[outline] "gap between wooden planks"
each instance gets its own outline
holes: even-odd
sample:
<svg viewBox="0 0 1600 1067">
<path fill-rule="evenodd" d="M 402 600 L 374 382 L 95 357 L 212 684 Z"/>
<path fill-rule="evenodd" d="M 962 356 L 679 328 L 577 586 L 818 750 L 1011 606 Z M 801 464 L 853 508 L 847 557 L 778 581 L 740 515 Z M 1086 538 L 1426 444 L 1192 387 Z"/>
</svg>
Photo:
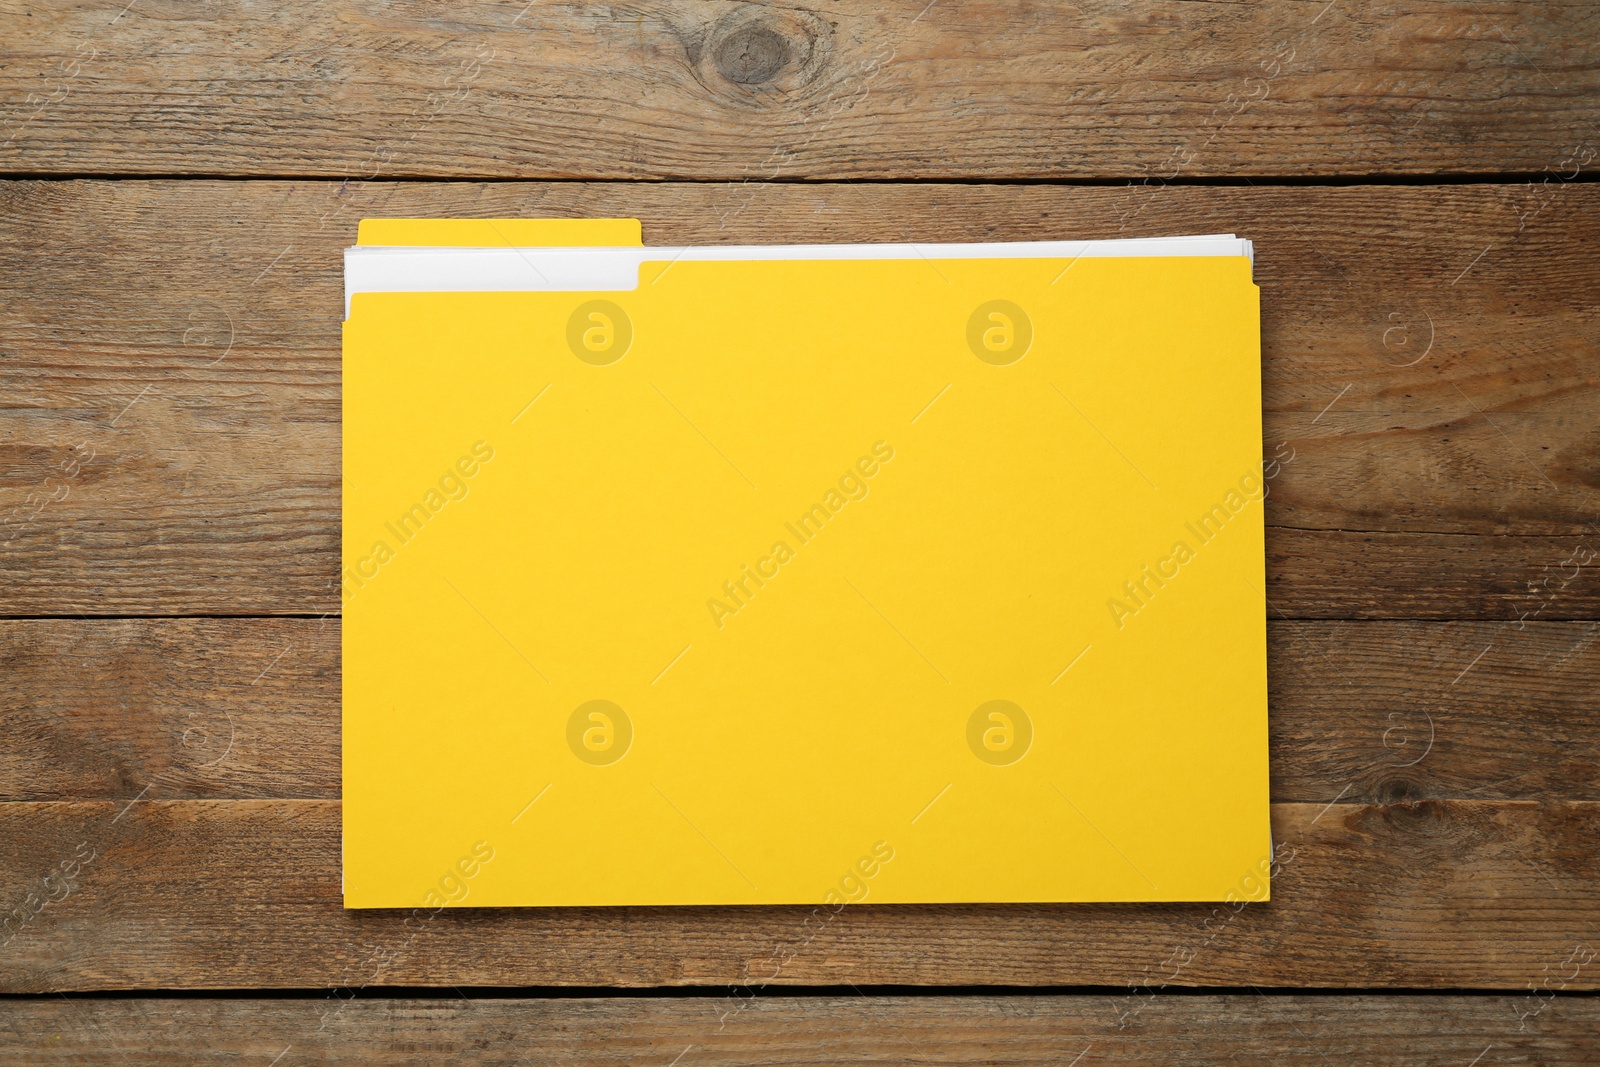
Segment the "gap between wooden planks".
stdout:
<svg viewBox="0 0 1600 1067">
<path fill-rule="evenodd" d="M 1274 617 L 1585 619 L 1600 611 L 1600 435 L 1600 263 L 1591 252 L 1600 224 L 1600 185 L 1551 183 L 1433 187 L 1267 188 L 729 184 L 511 184 L 126 181 L 0 183 L 1 386 L 9 397 L 1 503 L 9 615 L 323 613 L 337 610 L 341 257 L 363 215 L 638 215 L 648 242 L 991 240 L 1234 231 L 1255 240 L 1263 313 L 1264 457 L 1280 460 L 1266 505 L 1269 613 Z"/>
</svg>

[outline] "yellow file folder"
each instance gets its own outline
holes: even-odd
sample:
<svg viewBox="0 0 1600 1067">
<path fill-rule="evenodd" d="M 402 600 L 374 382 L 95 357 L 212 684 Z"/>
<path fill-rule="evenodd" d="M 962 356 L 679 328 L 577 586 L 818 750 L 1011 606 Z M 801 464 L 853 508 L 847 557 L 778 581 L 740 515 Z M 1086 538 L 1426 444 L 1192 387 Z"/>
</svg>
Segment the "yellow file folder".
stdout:
<svg viewBox="0 0 1600 1067">
<path fill-rule="evenodd" d="M 1258 297 L 1244 256 L 872 260 L 645 261 L 634 288 L 603 291 L 357 293 L 344 331 L 344 855 L 346 907 L 1220 900 L 1259 893 L 1269 858 Z M 390 238 L 364 242 L 431 244 L 402 229 Z M 601 228 L 592 242 L 636 243 Z"/>
</svg>

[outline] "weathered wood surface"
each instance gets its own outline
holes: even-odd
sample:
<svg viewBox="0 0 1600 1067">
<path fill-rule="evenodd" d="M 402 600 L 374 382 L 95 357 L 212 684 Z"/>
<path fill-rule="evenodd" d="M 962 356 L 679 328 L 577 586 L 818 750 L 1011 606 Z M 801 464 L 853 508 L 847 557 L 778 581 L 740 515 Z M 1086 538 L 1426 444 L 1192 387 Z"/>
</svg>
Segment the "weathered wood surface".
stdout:
<svg viewBox="0 0 1600 1067">
<path fill-rule="evenodd" d="M 678 0 L 625 8 L 480 0 L 438 12 L 432 6 L 360 0 L 190 4 L 139 2 L 6 6 L 0 50 L 0 165 L 13 173 L 604 178 L 969 178 L 1536 172 L 1590 162 L 1600 86 L 1600 13 L 1583 0 L 1506 3 L 1293 2 L 1032 5 L 1022 10 L 996 0 L 853 0 L 820 8 Z"/>
<path fill-rule="evenodd" d="M 0 959 L 0 991 L 401 985 L 578 986 L 930 984 L 1212 986 L 1600 989 L 1600 965 L 1574 966 L 1600 938 L 1600 803 L 1432 801 L 1401 805 L 1277 804 L 1272 812 L 1279 868 L 1270 904 L 1228 905 L 910 906 L 849 905 L 823 925 L 805 908 L 462 909 L 439 912 L 346 912 L 340 907 L 340 808 L 335 801 L 160 801 L 153 790 L 137 802 L 15 802 L 0 804 L 0 898 L 21 909 Z"/>
<path fill-rule="evenodd" d="M 0 622 L 0 737 L 0 800 L 128 800 L 142 794 L 163 800 L 249 798 L 339 799 L 339 620 L 333 619 L 36 620 Z M 1593 705 L 1600 688 L 1600 623 L 1396 622 L 1272 621 L 1268 621 L 1272 798 L 1280 802 L 1378 804 L 1428 800 L 1600 800 L 1600 720 Z"/>
<path fill-rule="evenodd" d="M 1328 1064 L 1398 1067 L 1481 1064 L 1592 1065 L 1600 1056 L 1600 1000 L 1586 998 L 1398 996 L 1200 995 L 1162 998 L 1120 1025 L 1118 1000 L 1107 996 L 773 996 L 730 1002 L 725 998 L 509 999 L 452 993 L 436 999 L 56 999 L 13 1003 L 0 1019 L 0 1057 L 15 1052 L 27 1064 L 122 1067 L 131 1062 L 158 1067 L 226 1062 L 291 1065 L 331 1064 L 433 1067 L 462 1061 L 491 1067 L 551 1063 L 780 1067 L 877 1063 L 976 1065 L 1216 1064 L 1231 1067 L 1324 1067 Z"/>
<path fill-rule="evenodd" d="M 700 1063 L 1593 1063 L 1600 1059 L 1600 999 L 1571 993 L 1600 989 L 1600 686 L 1600 336 L 1600 189 L 1587 182 L 1600 150 L 1600 8 L 1583 0 L 1192 3 L 1032 5 L 946 0 L 798 7 L 676 0 L 630 9 L 475 0 L 444 9 L 412 3 L 0 4 L 0 174 L 332 177 L 335 181 L 0 181 L 0 991 L 331 988 L 326 998 L 16 998 L 0 1005 L 0 1061 L 36 1063 Z M 340 908 L 337 589 L 340 253 L 362 215 L 639 215 L 649 242 L 1103 238 L 1231 229 L 1255 240 L 1263 303 L 1264 455 L 1283 461 L 1267 503 L 1274 836 L 1282 865 L 1271 903 L 1244 906 L 850 907 L 810 936 L 806 908 L 448 911 L 422 921 Z M 783 986 L 896 984 L 1109 985 L 1109 996 L 782 997 Z M 1193 178 L 1532 174 L 1519 185 L 1186 187 Z M 1504 996 L 1177 995 L 1187 986 L 1498 988 Z M 701 997 L 517 999 L 472 988 L 519 985 L 710 986 Z M 465 986 L 472 998 L 374 998 L 376 985 Z M 590 179 L 588 183 L 412 184 L 403 177 Z M 287 615 L 305 618 L 32 619 L 33 615 Z M 1124 178 L 1125 187 L 926 184 Z M 796 185 L 804 179 L 918 179 L 917 185 Z"/>
<path fill-rule="evenodd" d="M 17 182 L 0 185 L 0 382 L 5 397 L 0 485 L 0 615 L 324 613 L 337 610 L 340 257 L 362 215 L 639 215 L 649 242 L 1025 239 L 1235 231 L 1255 239 L 1263 305 L 1265 455 L 1285 458 L 1267 503 L 1269 596 L 1274 617 L 1586 619 L 1600 611 L 1600 303 L 1600 185 L 1557 181 L 1508 186 L 1281 188 L 667 184 L 488 184 L 265 182 Z"/>
<path fill-rule="evenodd" d="M 37 620 L 0 622 L 0 674 L 6 679 L 0 707 L 0 800 L 133 798 L 147 788 L 165 798 L 340 798 L 340 620 L 259 619 Z"/>
</svg>

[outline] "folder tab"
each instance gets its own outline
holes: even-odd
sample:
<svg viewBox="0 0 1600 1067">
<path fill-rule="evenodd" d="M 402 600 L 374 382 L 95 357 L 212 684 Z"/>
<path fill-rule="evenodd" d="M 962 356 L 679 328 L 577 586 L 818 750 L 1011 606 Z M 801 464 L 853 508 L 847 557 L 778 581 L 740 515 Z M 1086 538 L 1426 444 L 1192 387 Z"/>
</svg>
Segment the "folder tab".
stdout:
<svg viewBox="0 0 1600 1067">
<path fill-rule="evenodd" d="M 640 220 L 627 218 L 601 219 L 420 219 L 364 219 L 359 222 L 357 244 L 362 246 L 463 247 L 522 247 L 637 246 L 643 244 Z"/>
</svg>

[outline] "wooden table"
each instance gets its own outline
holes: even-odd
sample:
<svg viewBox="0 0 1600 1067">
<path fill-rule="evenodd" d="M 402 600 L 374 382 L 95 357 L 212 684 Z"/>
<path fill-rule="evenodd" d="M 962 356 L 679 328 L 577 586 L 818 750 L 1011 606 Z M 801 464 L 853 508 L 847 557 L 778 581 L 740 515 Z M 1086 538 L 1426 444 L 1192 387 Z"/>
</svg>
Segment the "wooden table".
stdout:
<svg viewBox="0 0 1600 1067">
<path fill-rule="evenodd" d="M 543 2 L 69 2 L 0 8 L 0 568 L 0 909 L 0 1060 L 9 1063 L 845 1063 L 1600 1063 L 1600 650 L 1600 76 L 1600 7 L 1585 0 L 1262 0 L 1256 3 L 835 0 L 810 8 L 684 0 L 590 7 Z M 339 874 L 339 254 L 364 215 L 639 216 L 648 242 L 1012 240 L 1234 231 L 1255 240 L 1263 310 L 1264 456 L 1279 463 L 1267 503 L 1273 820 L 1282 868 L 1267 906 L 853 907 L 815 934 L 788 907 L 447 912 L 424 924 L 341 909 Z"/>
</svg>

